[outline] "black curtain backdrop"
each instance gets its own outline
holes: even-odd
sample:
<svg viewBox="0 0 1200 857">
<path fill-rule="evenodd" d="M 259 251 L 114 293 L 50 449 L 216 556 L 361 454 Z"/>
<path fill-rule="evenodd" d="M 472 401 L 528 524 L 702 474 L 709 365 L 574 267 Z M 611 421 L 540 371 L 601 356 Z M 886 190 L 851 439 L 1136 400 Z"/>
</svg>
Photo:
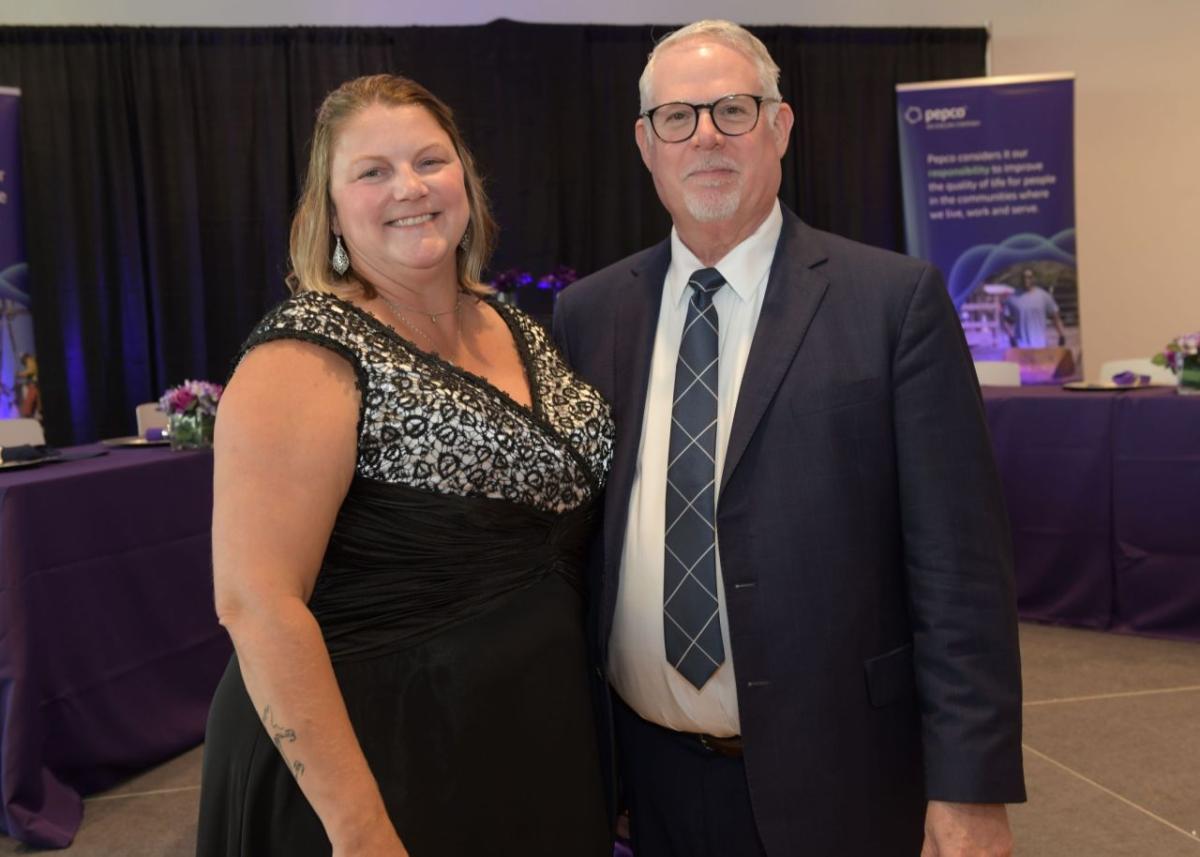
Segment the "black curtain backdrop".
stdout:
<svg viewBox="0 0 1200 857">
<path fill-rule="evenodd" d="M 25 229 L 47 436 L 52 444 L 76 443 L 132 432 L 134 407 L 187 378 L 225 379 L 237 347 L 266 309 L 286 296 L 287 236 L 316 108 L 328 90 L 356 75 L 391 71 L 418 79 L 451 105 L 485 174 L 503 235 L 491 270 L 518 267 L 539 274 L 563 263 L 585 274 L 665 237 L 670 226 L 633 144 L 638 79 L 648 51 L 671 27 L 524 24 L 504 20 L 470 27 L 197 29 L 0 27 L 0 84 L 22 88 L 21 129 Z M 894 89 L 896 83 L 983 75 L 987 33 L 984 29 L 754 27 L 782 68 L 782 91 L 798 118 L 784 172 L 782 199 L 810 224 L 889 249 L 904 248 Z"/>
</svg>

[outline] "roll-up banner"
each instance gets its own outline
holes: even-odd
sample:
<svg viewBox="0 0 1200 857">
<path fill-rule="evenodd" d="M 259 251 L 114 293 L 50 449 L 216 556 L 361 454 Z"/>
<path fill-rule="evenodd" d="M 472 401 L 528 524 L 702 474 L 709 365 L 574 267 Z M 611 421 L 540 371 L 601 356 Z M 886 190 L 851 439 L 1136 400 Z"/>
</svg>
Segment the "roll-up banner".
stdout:
<svg viewBox="0 0 1200 857">
<path fill-rule="evenodd" d="M 980 78 L 897 85 L 897 102 L 907 247 L 909 254 L 932 261 L 943 271 L 973 356 L 978 361 L 1008 361 L 1020 364 L 1022 383 L 1056 383 L 1077 378 L 1081 363 L 1074 188 L 1073 73 Z"/>
<path fill-rule="evenodd" d="M 0 87 L 0 418 L 21 417 L 41 417 L 41 403 L 38 388 L 27 266 L 23 242 L 20 185 L 19 113 L 20 89 Z"/>
</svg>

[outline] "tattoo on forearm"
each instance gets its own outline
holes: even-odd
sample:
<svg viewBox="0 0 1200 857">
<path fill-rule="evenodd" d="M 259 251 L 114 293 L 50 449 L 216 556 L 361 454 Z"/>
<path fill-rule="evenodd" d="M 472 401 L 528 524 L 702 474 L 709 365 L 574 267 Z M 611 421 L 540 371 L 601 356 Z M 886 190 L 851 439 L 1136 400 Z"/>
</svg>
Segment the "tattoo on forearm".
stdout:
<svg viewBox="0 0 1200 857">
<path fill-rule="evenodd" d="M 287 768 L 291 771 L 294 777 L 298 779 L 305 772 L 305 764 L 299 760 L 291 760 L 283 747 L 284 742 L 291 743 L 295 742 L 297 736 L 294 729 L 284 727 L 275 720 L 270 704 L 264 707 L 262 720 L 273 742 L 283 759 Z"/>
</svg>

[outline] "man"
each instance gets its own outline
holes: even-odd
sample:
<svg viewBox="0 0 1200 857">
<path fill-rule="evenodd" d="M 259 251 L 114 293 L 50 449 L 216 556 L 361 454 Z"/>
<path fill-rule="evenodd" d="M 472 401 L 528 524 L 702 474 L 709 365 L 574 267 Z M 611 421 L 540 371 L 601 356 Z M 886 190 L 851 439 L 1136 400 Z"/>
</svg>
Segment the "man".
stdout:
<svg viewBox="0 0 1200 857">
<path fill-rule="evenodd" d="M 1003 321 L 1013 347 L 1038 348 L 1047 346 L 1046 323 L 1050 321 L 1058 332 L 1058 346 L 1064 346 L 1066 341 L 1065 331 L 1058 306 L 1054 299 L 1048 292 L 1037 285 L 1033 270 L 1026 267 L 1023 271 L 1017 294 L 1009 297 L 1005 303 Z"/>
<path fill-rule="evenodd" d="M 598 671 L 615 693 L 601 692 L 603 719 L 614 718 L 622 781 L 637 857 L 999 855 L 1011 849 L 1003 802 L 1022 801 L 1019 665 L 1007 526 L 972 366 L 951 302 L 936 271 L 924 263 L 850 242 L 806 227 L 776 199 L 794 113 L 778 99 L 778 70 L 759 40 L 734 24 L 703 21 L 660 42 L 643 73 L 636 143 L 675 225 L 669 239 L 577 283 L 559 297 L 554 333 L 570 363 L 613 402 L 618 434 L 591 591 Z"/>
</svg>

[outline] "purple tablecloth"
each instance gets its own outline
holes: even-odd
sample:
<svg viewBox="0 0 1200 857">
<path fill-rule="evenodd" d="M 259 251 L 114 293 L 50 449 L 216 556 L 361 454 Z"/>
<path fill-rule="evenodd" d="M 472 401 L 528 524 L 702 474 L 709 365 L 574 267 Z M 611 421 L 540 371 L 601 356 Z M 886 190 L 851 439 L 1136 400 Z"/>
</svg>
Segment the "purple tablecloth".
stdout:
<svg viewBox="0 0 1200 857">
<path fill-rule="evenodd" d="M 984 400 L 1012 523 L 1019 611 L 1022 617 L 1102 629 L 1114 629 L 1200 640 L 1200 526 L 1195 524 L 1194 504 L 1200 495 L 1200 397 L 1178 395 L 1168 388 L 1118 392 L 1075 392 L 1052 388 L 990 388 L 984 388 Z"/>
<path fill-rule="evenodd" d="M 63 847 L 71 842 L 82 817 L 81 795 L 101 789 L 202 741 L 208 705 L 232 649 L 212 608 L 210 534 L 212 494 L 212 455 L 143 448 L 114 450 L 102 457 L 0 473 L 0 826 L 12 837 L 40 846 Z"/>
<path fill-rule="evenodd" d="M 1055 388 L 984 388 L 985 405 L 1012 526 L 1018 605 L 1022 617 L 1104 629 L 1111 625 L 1113 594 L 1111 547 L 1111 482 L 1112 414 L 1115 399 L 1112 395 L 1072 393 Z"/>
<path fill-rule="evenodd" d="M 1200 640 L 1200 396 L 1146 396 L 1139 394 L 1123 398 L 1115 413 L 1113 472 L 1113 533 L 1116 604 L 1115 627 L 1124 630 Z"/>
</svg>

